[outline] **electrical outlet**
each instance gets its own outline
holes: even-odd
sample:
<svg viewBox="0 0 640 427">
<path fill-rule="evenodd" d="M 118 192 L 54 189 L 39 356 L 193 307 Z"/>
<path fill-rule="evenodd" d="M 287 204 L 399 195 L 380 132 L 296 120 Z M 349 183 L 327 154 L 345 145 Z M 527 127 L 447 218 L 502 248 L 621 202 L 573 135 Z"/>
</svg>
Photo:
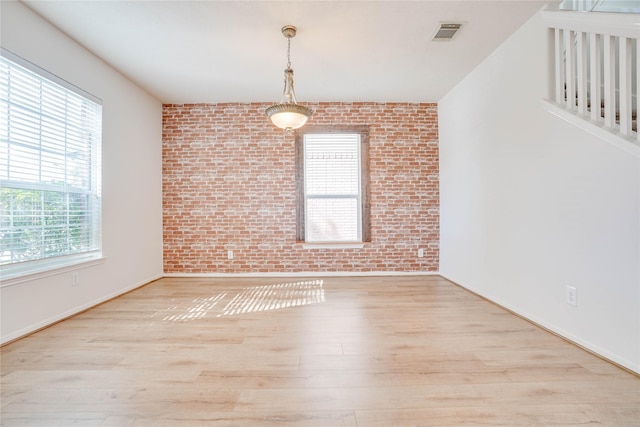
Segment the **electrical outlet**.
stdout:
<svg viewBox="0 0 640 427">
<path fill-rule="evenodd" d="M 78 286 L 79 284 L 79 279 L 78 272 L 72 272 L 71 275 L 71 283 L 73 287 Z"/>
<path fill-rule="evenodd" d="M 424 258 L 424 249 L 420 248 L 419 250 L 418 248 L 418 257 L 422 258 L 423 256 Z"/>
<path fill-rule="evenodd" d="M 234 254 L 232 250 L 228 250 L 228 259 L 231 260 L 234 258 Z"/>
<path fill-rule="evenodd" d="M 566 289 L 566 299 L 567 303 L 573 306 L 577 306 L 577 288 L 571 286 L 567 286 Z"/>
</svg>

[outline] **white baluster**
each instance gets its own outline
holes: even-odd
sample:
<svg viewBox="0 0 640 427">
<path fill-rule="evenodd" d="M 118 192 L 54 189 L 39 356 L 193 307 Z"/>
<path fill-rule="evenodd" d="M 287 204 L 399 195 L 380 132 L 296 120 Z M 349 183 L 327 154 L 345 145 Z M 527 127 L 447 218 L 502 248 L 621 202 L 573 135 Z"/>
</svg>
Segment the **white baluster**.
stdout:
<svg viewBox="0 0 640 427">
<path fill-rule="evenodd" d="M 612 130 L 615 129 L 615 109 L 616 105 L 615 98 L 615 36 L 604 35 L 604 86 L 604 125 Z"/>
<path fill-rule="evenodd" d="M 637 139 L 640 143 L 640 38 L 636 40 L 636 100 L 636 127 Z"/>
<path fill-rule="evenodd" d="M 595 122 L 599 122 L 601 118 L 601 103 L 602 101 L 600 88 L 601 76 L 601 66 L 600 68 L 602 54 L 601 50 L 600 41 L 601 36 L 596 33 L 590 33 L 590 93 L 591 115 L 591 120 Z"/>
<path fill-rule="evenodd" d="M 580 31 L 577 35 L 577 89 L 578 113 L 582 115 L 587 115 L 587 52 L 586 33 Z"/>
<path fill-rule="evenodd" d="M 565 63 L 566 61 L 565 70 L 566 98 L 566 105 L 571 110 L 575 110 L 575 79 L 575 32 L 570 30 L 565 30 Z"/>
<path fill-rule="evenodd" d="M 620 108 L 620 131 L 623 135 L 627 136 L 631 134 L 631 129 L 632 125 L 631 118 L 631 94 L 632 90 L 631 69 L 631 39 L 624 37 L 619 37 L 619 86 Z"/>
<path fill-rule="evenodd" d="M 563 69 L 564 69 L 563 58 L 563 49 L 562 42 L 563 30 L 559 28 L 554 28 L 555 44 L 555 102 L 558 104 L 563 104 L 564 100 L 563 95 L 564 77 L 563 79 L 564 74 Z"/>
</svg>

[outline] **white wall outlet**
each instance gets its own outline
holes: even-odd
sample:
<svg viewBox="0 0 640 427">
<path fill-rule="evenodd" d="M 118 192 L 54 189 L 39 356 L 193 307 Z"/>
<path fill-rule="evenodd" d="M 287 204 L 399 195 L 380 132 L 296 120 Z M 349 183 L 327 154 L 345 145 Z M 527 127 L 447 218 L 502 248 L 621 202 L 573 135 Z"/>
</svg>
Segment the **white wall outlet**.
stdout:
<svg viewBox="0 0 640 427">
<path fill-rule="evenodd" d="M 420 248 L 419 250 L 418 248 L 418 257 L 422 258 L 423 256 L 424 258 L 424 249 Z"/>
<path fill-rule="evenodd" d="M 79 277 L 78 272 L 72 272 L 71 275 L 71 283 L 74 287 L 79 285 Z"/>
<path fill-rule="evenodd" d="M 566 289 L 566 299 L 567 303 L 573 306 L 577 306 L 577 288 L 571 286 L 567 286 Z"/>
<path fill-rule="evenodd" d="M 228 254 L 227 255 L 229 260 L 232 260 L 234 258 L 234 254 L 232 250 L 228 250 Z"/>
</svg>

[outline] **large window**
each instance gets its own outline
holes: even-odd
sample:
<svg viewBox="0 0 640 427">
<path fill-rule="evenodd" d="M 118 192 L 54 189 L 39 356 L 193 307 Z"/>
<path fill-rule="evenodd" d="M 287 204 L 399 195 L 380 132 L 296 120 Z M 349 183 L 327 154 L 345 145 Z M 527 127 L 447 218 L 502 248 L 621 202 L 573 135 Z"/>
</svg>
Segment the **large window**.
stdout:
<svg viewBox="0 0 640 427">
<path fill-rule="evenodd" d="M 365 128 L 349 129 L 317 129 L 307 128 L 298 134 L 296 145 L 297 155 L 298 221 L 297 240 L 311 243 L 349 243 L 370 241 L 369 224 L 368 157 L 368 132 Z"/>
<path fill-rule="evenodd" d="M 101 248 L 101 202 L 100 179 L 101 107 L 99 100 L 3 49 L 0 61 L 0 266 L 3 270 L 3 277 L 19 275 L 72 263 L 80 259 L 99 255 Z"/>
</svg>

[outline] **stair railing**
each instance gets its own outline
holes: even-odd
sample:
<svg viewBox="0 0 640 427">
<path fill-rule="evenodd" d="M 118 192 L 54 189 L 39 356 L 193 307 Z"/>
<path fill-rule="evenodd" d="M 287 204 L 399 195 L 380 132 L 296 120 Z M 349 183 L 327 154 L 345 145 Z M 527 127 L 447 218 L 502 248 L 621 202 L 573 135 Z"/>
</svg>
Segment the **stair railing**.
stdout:
<svg viewBox="0 0 640 427">
<path fill-rule="evenodd" d="M 551 81 L 550 100 L 556 105 L 608 131 L 636 144 L 640 143 L 640 132 L 638 132 L 638 111 L 640 111 L 640 98 L 638 94 L 640 73 L 640 15 L 587 12 L 545 11 L 543 15 L 544 22 L 552 34 L 553 73 Z"/>
</svg>

